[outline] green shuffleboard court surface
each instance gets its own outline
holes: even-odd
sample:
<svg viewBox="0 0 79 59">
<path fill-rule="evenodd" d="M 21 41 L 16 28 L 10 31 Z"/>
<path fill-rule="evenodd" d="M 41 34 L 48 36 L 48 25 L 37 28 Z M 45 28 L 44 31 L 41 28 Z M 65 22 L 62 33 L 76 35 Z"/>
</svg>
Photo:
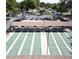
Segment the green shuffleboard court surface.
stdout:
<svg viewBox="0 0 79 59">
<path fill-rule="evenodd" d="M 56 55 L 71 56 L 72 54 L 72 40 L 71 35 L 72 37 L 72 32 L 44 32 L 44 35 L 43 32 L 14 32 L 14 34 L 9 38 L 7 38 L 6 45 L 6 52 L 7 56 L 11 56 L 24 55 Z M 44 46 L 47 48 L 42 47 Z"/>
</svg>

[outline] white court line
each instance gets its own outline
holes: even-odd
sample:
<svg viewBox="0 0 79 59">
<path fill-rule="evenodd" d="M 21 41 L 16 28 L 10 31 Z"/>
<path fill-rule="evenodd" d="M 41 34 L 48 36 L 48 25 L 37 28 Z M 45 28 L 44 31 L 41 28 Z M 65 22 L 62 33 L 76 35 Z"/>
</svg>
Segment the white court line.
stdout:
<svg viewBox="0 0 79 59">
<path fill-rule="evenodd" d="M 20 55 L 22 50 L 25 43 L 25 41 L 28 35 L 28 31 L 25 36 L 23 41 L 22 42 L 21 46 L 17 54 L 18 55 Z"/>
<path fill-rule="evenodd" d="M 48 55 L 50 55 L 50 51 L 48 46 Z"/>
<path fill-rule="evenodd" d="M 60 55 L 62 55 L 62 52 L 58 45 L 56 40 L 52 32 L 51 32 L 53 39 L 57 48 Z"/>
<path fill-rule="evenodd" d="M 70 37 L 68 33 L 64 32 L 67 37 Z M 70 40 L 72 40 L 71 38 Z"/>
<path fill-rule="evenodd" d="M 34 43 L 35 33 L 34 31 L 33 36 L 31 45 L 30 54 L 31 55 L 32 55 L 33 47 Z"/>
<path fill-rule="evenodd" d="M 67 37 L 71 37 L 65 32 L 64 32 Z"/>
<path fill-rule="evenodd" d="M 13 31 L 13 33 L 9 33 L 7 37 L 5 38 L 7 39 L 6 42 L 11 38 L 14 33 Z"/>
<path fill-rule="evenodd" d="M 71 50 L 69 46 L 67 44 L 64 39 L 58 31 L 58 34 L 66 46 L 71 53 Z"/>
<path fill-rule="evenodd" d="M 48 51 L 47 46 L 47 38 L 45 32 L 41 32 L 41 45 L 42 51 L 42 55 L 47 55 L 47 49 Z"/>
<path fill-rule="evenodd" d="M 68 38 L 69 37 L 71 36 L 69 34 L 65 32 L 65 34 Z M 72 35 L 72 34 L 71 33 L 71 35 Z"/>
<path fill-rule="evenodd" d="M 7 56 L 8 55 L 15 43 L 16 43 L 22 32 L 20 32 L 16 38 L 11 45 L 7 52 Z"/>
</svg>

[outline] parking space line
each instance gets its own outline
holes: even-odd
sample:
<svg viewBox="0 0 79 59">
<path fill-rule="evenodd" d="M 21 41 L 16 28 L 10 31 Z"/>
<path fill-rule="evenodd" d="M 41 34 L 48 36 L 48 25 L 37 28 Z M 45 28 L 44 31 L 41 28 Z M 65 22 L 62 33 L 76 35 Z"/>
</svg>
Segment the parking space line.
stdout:
<svg viewBox="0 0 79 59">
<path fill-rule="evenodd" d="M 51 33 L 51 34 L 55 43 L 56 46 L 58 50 L 60 55 L 62 55 L 61 49 L 60 49 L 54 36 L 52 32 Z"/>
<path fill-rule="evenodd" d="M 35 33 L 34 31 L 33 36 L 31 45 L 30 54 L 31 55 L 32 55 L 33 47 L 34 43 Z"/>
<path fill-rule="evenodd" d="M 47 46 L 47 40 L 45 32 L 41 32 L 41 45 L 42 51 L 42 55 L 47 55 L 47 49 L 48 51 Z"/>
<path fill-rule="evenodd" d="M 69 46 L 67 44 L 64 39 L 59 32 L 57 32 L 60 37 L 66 46 L 71 53 L 71 50 Z"/>
<path fill-rule="evenodd" d="M 14 31 L 13 33 L 9 33 L 8 35 L 9 36 L 5 38 L 7 38 L 6 42 L 14 35 Z"/>
<path fill-rule="evenodd" d="M 15 44 L 20 36 L 22 32 L 20 32 L 16 38 L 11 45 L 7 52 L 7 56 L 8 55 L 12 48 Z"/>
<path fill-rule="evenodd" d="M 20 55 L 23 47 L 25 43 L 25 41 L 28 35 L 28 31 L 25 36 L 23 41 L 22 42 L 21 46 L 17 54 L 18 55 Z"/>
</svg>

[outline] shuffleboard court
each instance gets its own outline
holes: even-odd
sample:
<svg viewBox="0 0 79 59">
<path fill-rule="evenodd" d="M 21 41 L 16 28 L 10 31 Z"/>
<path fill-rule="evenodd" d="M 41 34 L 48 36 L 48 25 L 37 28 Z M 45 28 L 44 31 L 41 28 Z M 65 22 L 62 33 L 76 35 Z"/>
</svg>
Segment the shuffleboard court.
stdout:
<svg viewBox="0 0 79 59">
<path fill-rule="evenodd" d="M 56 39 L 56 41 L 57 41 L 59 46 L 61 50 L 63 55 L 71 55 L 67 47 L 63 41 L 62 42 L 60 35 L 59 37 L 58 33 L 53 33 Z"/>
<path fill-rule="evenodd" d="M 29 33 L 28 34 L 24 44 L 22 51 L 21 49 L 21 54 L 19 55 L 29 55 L 30 53 L 31 46 L 32 42 L 33 34 L 35 34 L 31 32 Z"/>
<path fill-rule="evenodd" d="M 33 47 L 33 54 L 31 55 L 41 55 L 41 41 L 40 36 L 40 32 L 37 32 L 35 35 Z"/>
<path fill-rule="evenodd" d="M 9 38 L 6 39 L 9 41 L 6 41 L 6 46 L 7 56 L 11 56 L 24 55 L 56 55 L 71 56 L 72 54 L 72 50 L 71 52 L 72 48 L 72 44 L 71 46 L 72 41 L 71 36 L 72 36 L 72 32 L 14 32 L 14 34 Z"/>
<path fill-rule="evenodd" d="M 14 40 L 15 40 L 19 33 L 15 33 L 12 37 L 9 38 L 9 41 L 7 38 L 8 41 L 6 43 L 6 49 L 7 51 Z"/>
<path fill-rule="evenodd" d="M 58 50 L 54 39 L 51 34 L 52 33 L 47 33 L 48 46 L 49 46 L 50 55 L 59 55 L 59 51 Z"/>
<path fill-rule="evenodd" d="M 66 42 L 70 48 L 72 48 L 70 44 L 72 43 L 71 38 L 66 36 L 64 33 L 60 33 Z"/>
</svg>

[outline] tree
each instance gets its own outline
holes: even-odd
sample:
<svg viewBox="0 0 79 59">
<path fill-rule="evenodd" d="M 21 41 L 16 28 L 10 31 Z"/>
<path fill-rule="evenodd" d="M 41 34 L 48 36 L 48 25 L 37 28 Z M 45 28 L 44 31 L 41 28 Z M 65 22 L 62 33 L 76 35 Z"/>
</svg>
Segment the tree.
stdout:
<svg viewBox="0 0 79 59">
<path fill-rule="evenodd" d="M 37 5 L 39 8 L 40 0 L 35 0 L 37 4 Z"/>
<path fill-rule="evenodd" d="M 67 11 L 72 9 L 72 0 L 60 0 L 59 7 L 58 11 L 63 12 L 67 12 Z"/>
<path fill-rule="evenodd" d="M 40 5 L 40 7 L 46 7 L 46 4 L 43 2 L 41 2 Z"/>
<path fill-rule="evenodd" d="M 37 5 L 35 4 L 37 4 L 35 0 L 28 0 L 27 4 L 27 8 L 28 7 L 31 9 L 33 9 L 37 7 Z"/>
<path fill-rule="evenodd" d="M 46 10 L 44 10 L 39 10 L 39 12 L 42 16 L 45 11 Z"/>
<path fill-rule="evenodd" d="M 72 0 L 69 0 L 66 4 L 66 8 L 68 9 L 72 9 Z"/>
<path fill-rule="evenodd" d="M 23 2 L 18 3 L 18 6 L 22 12 L 22 9 L 27 9 L 27 5 L 26 1 L 21 1 Z"/>
<path fill-rule="evenodd" d="M 46 6 L 46 8 L 52 8 L 52 4 L 51 3 L 47 3 Z"/>
<path fill-rule="evenodd" d="M 58 11 L 59 5 L 55 3 L 53 4 L 52 4 L 51 8 L 54 10 Z"/>
<path fill-rule="evenodd" d="M 16 0 L 6 0 L 6 11 L 9 12 L 13 13 L 17 13 L 18 10 Z"/>
</svg>

